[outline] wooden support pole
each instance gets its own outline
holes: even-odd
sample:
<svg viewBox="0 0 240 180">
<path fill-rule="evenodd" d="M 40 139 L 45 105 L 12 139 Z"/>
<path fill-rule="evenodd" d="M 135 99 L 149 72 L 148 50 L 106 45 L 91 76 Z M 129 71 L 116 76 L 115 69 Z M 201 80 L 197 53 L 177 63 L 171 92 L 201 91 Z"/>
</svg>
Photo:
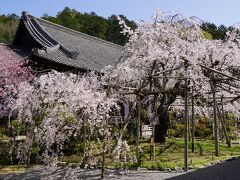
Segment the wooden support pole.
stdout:
<svg viewBox="0 0 240 180">
<path fill-rule="evenodd" d="M 222 97 L 221 104 L 221 111 L 217 105 L 217 108 L 218 116 L 220 120 L 222 127 L 223 132 L 226 139 L 226 143 L 230 149 L 231 145 L 231 141 L 228 135 L 225 121 L 224 108 L 223 102 L 223 98 Z"/>
<path fill-rule="evenodd" d="M 184 171 L 188 171 L 188 116 L 189 118 L 188 111 L 188 80 L 186 77 L 185 82 L 185 89 L 186 87 L 185 92 L 185 125 L 184 140 Z"/>
<path fill-rule="evenodd" d="M 154 107 L 153 105 L 154 116 L 154 120 L 152 120 L 152 133 L 151 142 L 150 149 L 151 147 L 150 152 L 150 160 L 153 161 L 155 160 L 155 140 L 154 136 L 155 132 L 155 124 L 157 121 L 157 95 L 154 95 L 154 101 L 153 103 Z"/>
<path fill-rule="evenodd" d="M 139 144 L 140 146 L 140 133 L 141 117 L 141 99 L 139 95 L 137 95 L 137 106 L 138 104 L 137 109 L 137 131 L 136 146 L 136 153 L 137 165 L 139 168 L 141 164 L 140 153 L 140 149 Z"/>
<path fill-rule="evenodd" d="M 191 132 L 191 127 L 190 120 L 191 118 L 189 113 L 188 120 L 188 142 L 191 142 L 191 137 L 192 133 Z M 189 104 L 188 105 L 189 107 Z"/>
<path fill-rule="evenodd" d="M 106 140 L 107 142 L 106 134 L 106 130 L 108 123 L 106 116 L 105 114 L 104 117 L 105 122 L 104 129 L 104 133 L 103 142 L 104 140 L 103 145 L 103 151 L 102 162 L 101 175 L 101 179 L 105 178 L 104 177 L 105 171 L 105 166 L 106 152 Z"/>
<path fill-rule="evenodd" d="M 191 138 L 192 138 L 191 147 L 192 153 L 194 153 L 194 148 L 195 150 L 194 144 L 195 146 L 194 137 L 195 126 L 194 122 L 194 120 L 195 122 L 194 117 L 195 119 L 194 114 L 195 116 L 194 111 L 194 97 L 192 92 L 192 98 L 191 96 L 192 104 L 192 110 L 191 125 L 192 125 L 191 130 L 191 135 L 192 133 Z"/>
<path fill-rule="evenodd" d="M 86 146 L 87 132 L 87 127 L 86 118 L 84 118 L 83 123 L 83 132 L 84 136 L 83 143 L 83 157 L 85 157 L 86 153 Z"/>
<path fill-rule="evenodd" d="M 215 156 L 217 156 L 218 158 L 219 154 L 219 149 L 218 134 L 218 127 L 217 112 L 216 94 L 216 83 L 213 79 L 213 81 L 211 85 L 212 92 L 213 96 L 213 113 L 214 127 L 214 131 L 215 147 Z"/>
<path fill-rule="evenodd" d="M 226 137 L 226 142 L 229 148 L 231 148 L 231 140 L 228 135 L 226 122 L 224 109 L 223 100 L 221 104 L 222 106 L 222 119 L 225 133 Z"/>
<path fill-rule="evenodd" d="M 200 64 L 200 66 L 213 72 L 224 76 L 229 78 L 233 80 L 240 81 L 240 79 L 236 77 L 231 76 L 222 72 L 212 68 L 210 68 L 204 65 Z"/>
<path fill-rule="evenodd" d="M 106 143 L 104 139 L 103 147 L 103 151 L 102 164 L 101 175 L 101 179 L 105 178 L 104 177 L 105 171 L 105 163 L 106 151 L 105 153 L 106 149 Z"/>
</svg>

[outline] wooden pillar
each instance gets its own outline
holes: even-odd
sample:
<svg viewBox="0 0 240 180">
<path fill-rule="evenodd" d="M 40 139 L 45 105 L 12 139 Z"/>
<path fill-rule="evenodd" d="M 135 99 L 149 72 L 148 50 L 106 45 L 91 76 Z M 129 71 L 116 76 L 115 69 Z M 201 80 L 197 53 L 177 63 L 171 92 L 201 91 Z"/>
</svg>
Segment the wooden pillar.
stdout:
<svg viewBox="0 0 240 180">
<path fill-rule="evenodd" d="M 217 113 L 217 109 L 216 94 L 216 82 L 213 80 L 211 87 L 213 96 L 213 113 L 214 127 L 214 131 L 215 147 L 215 156 L 219 156 L 219 149 L 218 134 L 218 126 Z"/>
<path fill-rule="evenodd" d="M 186 77 L 185 82 L 185 114 L 184 112 L 185 120 L 185 125 L 184 140 L 184 171 L 188 171 L 188 116 L 189 118 L 188 111 L 188 80 Z"/>
<path fill-rule="evenodd" d="M 85 157 L 86 151 L 86 144 L 87 134 L 86 136 L 87 132 L 87 124 L 86 119 L 84 116 L 83 125 L 83 132 L 84 136 L 83 141 L 83 157 Z"/>
<path fill-rule="evenodd" d="M 106 115 L 104 115 L 104 119 L 105 123 L 104 128 L 104 133 L 103 142 L 104 140 L 103 144 L 103 148 L 102 161 L 101 175 L 101 179 L 105 178 L 104 177 L 105 171 L 105 166 L 106 152 L 106 139 L 107 141 L 106 134 L 106 129 L 108 124 L 107 120 Z"/>
<path fill-rule="evenodd" d="M 194 144 L 195 146 L 194 137 L 195 126 L 194 121 L 195 121 L 194 118 L 195 118 L 194 115 L 195 115 L 194 110 L 194 100 L 193 91 L 192 94 L 192 98 L 191 96 L 192 104 L 192 110 L 191 125 L 192 125 L 191 130 L 191 135 L 192 133 L 191 138 L 192 138 L 191 147 L 192 152 L 193 154 L 195 149 Z"/>
<path fill-rule="evenodd" d="M 141 117 L 141 99 L 139 95 L 137 95 L 137 131 L 136 146 L 136 152 L 137 166 L 139 167 L 141 165 L 140 152 L 140 147 L 139 149 L 140 141 L 140 133 Z"/>
<path fill-rule="evenodd" d="M 192 133 L 191 132 L 191 127 L 190 120 L 191 118 L 189 113 L 188 122 L 188 142 L 191 142 L 191 137 Z"/>
<path fill-rule="evenodd" d="M 228 135 L 226 123 L 224 109 L 223 101 L 223 97 L 222 95 L 221 102 L 221 110 L 220 112 L 219 108 L 217 108 L 219 117 L 222 127 L 226 140 L 226 143 L 230 149 L 231 147 L 231 140 Z"/>
<path fill-rule="evenodd" d="M 154 137 L 155 131 L 155 124 L 157 121 L 157 95 L 154 95 L 154 99 L 153 104 L 154 105 L 153 108 L 154 116 L 155 116 L 153 121 L 152 119 L 152 134 L 150 148 L 150 160 L 153 161 L 155 160 L 155 141 Z"/>
</svg>

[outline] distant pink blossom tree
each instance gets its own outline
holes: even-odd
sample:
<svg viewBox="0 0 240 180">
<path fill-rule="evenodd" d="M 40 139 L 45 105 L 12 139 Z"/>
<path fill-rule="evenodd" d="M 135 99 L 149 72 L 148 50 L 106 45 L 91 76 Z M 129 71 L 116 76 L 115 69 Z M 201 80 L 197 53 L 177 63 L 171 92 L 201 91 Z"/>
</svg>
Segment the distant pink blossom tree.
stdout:
<svg viewBox="0 0 240 180">
<path fill-rule="evenodd" d="M 17 93 L 17 85 L 21 82 L 26 81 L 30 78 L 32 73 L 31 72 L 30 68 L 25 66 L 26 62 L 26 60 L 17 54 L 14 50 L 9 47 L 5 45 L 0 45 L 0 118 L 8 115 L 9 111 L 10 104 L 13 104 L 15 101 L 15 97 Z"/>
</svg>

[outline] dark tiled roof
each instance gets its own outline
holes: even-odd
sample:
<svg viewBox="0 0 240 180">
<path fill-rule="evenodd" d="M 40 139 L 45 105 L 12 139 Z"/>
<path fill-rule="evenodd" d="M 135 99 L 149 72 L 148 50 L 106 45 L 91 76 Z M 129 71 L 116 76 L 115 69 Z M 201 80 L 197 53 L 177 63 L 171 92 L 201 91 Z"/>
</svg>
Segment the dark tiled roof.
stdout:
<svg viewBox="0 0 240 180">
<path fill-rule="evenodd" d="M 123 52 L 123 47 L 79 32 L 56 24 L 50 22 L 30 15 L 23 11 L 22 19 L 26 27 L 30 34 L 37 43 L 41 45 L 41 48 L 36 49 L 34 52 L 37 56 L 59 63 L 78 68 L 82 69 L 99 71 L 108 65 L 113 65 L 117 63 L 121 56 Z"/>
</svg>

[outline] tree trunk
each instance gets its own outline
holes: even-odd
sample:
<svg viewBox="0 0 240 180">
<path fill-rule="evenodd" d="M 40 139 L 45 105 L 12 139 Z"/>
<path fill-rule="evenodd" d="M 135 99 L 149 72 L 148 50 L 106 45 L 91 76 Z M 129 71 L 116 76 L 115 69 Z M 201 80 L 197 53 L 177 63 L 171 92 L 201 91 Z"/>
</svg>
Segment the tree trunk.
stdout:
<svg viewBox="0 0 240 180">
<path fill-rule="evenodd" d="M 157 111 L 159 116 L 158 122 L 155 126 L 155 130 L 154 137 L 155 143 L 165 143 L 166 141 L 167 131 L 169 127 L 170 123 L 169 117 L 168 106 L 162 107 L 164 106 L 159 106 Z"/>
</svg>

